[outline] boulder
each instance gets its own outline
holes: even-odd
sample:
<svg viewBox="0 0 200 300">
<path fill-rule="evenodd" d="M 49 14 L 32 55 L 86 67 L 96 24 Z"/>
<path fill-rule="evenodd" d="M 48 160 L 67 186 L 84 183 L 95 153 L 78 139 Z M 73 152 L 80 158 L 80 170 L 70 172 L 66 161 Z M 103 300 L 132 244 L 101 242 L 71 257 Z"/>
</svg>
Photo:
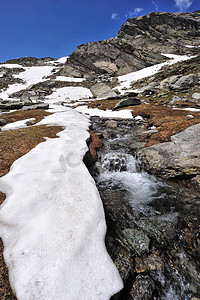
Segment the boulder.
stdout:
<svg viewBox="0 0 200 300">
<path fill-rule="evenodd" d="M 27 111 L 27 110 L 42 109 L 48 109 L 49 108 L 49 104 L 45 103 L 38 103 L 33 105 L 27 106 L 25 105 L 22 109 L 22 110 Z"/>
<path fill-rule="evenodd" d="M 198 75 L 192 74 L 184 76 L 183 76 L 176 81 L 174 82 L 176 83 L 170 84 L 169 83 L 169 88 L 172 90 L 182 90 L 187 89 L 196 85 L 199 79 Z"/>
<path fill-rule="evenodd" d="M 90 86 L 91 93 L 92 93 L 94 97 L 99 98 L 105 98 L 116 97 L 117 95 L 109 86 L 101 82 L 99 83 L 97 83 L 91 87 Z"/>
<path fill-rule="evenodd" d="M 155 284 L 153 280 L 149 276 L 145 275 L 138 275 L 131 289 L 130 295 L 132 296 L 128 299 L 131 300 L 148 300 L 153 299 L 153 293 L 155 288 Z"/>
<path fill-rule="evenodd" d="M 170 102 L 170 104 L 174 105 L 175 104 L 178 102 L 180 102 L 182 99 L 178 96 L 174 96 Z"/>
<path fill-rule="evenodd" d="M 125 107 L 139 105 L 141 104 L 141 100 L 137 98 L 127 98 L 129 99 L 124 99 L 120 101 L 115 105 L 114 110 Z"/>
<path fill-rule="evenodd" d="M 8 103 L 10 102 L 4 103 L 0 102 L 0 109 L 4 109 L 8 110 L 19 109 L 23 107 L 23 103 L 21 102 L 14 102 Z"/>
<path fill-rule="evenodd" d="M 177 134 L 171 137 L 171 142 L 167 142 L 142 149 L 137 152 L 138 158 L 140 158 L 143 162 L 147 171 L 156 175 L 167 179 L 172 178 L 180 177 L 187 178 L 191 178 L 200 175 L 200 133 L 200 124 L 196 124 Z"/>
<path fill-rule="evenodd" d="M 193 100 L 194 99 L 200 100 L 200 93 L 193 93 L 192 96 Z"/>
<path fill-rule="evenodd" d="M 117 128 L 118 124 L 117 125 L 117 121 L 111 120 L 107 120 L 109 121 L 105 121 L 107 122 L 105 123 L 107 127 L 116 128 Z"/>
</svg>

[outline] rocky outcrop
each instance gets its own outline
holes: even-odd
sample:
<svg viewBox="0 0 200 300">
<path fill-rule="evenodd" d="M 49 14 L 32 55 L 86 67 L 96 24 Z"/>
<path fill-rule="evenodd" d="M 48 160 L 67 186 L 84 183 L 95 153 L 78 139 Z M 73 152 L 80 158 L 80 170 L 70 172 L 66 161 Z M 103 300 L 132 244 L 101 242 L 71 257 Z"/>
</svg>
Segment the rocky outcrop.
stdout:
<svg viewBox="0 0 200 300">
<path fill-rule="evenodd" d="M 48 57 L 43 58 L 39 59 L 34 57 L 23 57 L 21 58 L 8 60 L 4 63 L 9 64 L 19 64 L 25 67 L 38 66 L 42 66 L 47 65 L 47 63 L 55 59 L 52 59 L 54 58 Z"/>
<path fill-rule="evenodd" d="M 144 16 L 128 19 L 122 26 L 116 37 L 108 40 L 93 42 L 81 45 L 71 54 L 62 70 L 60 71 L 60 75 L 87 77 L 96 76 L 100 74 L 122 75 L 130 72 L 135 71 L 162 61 L 166 57 L 162 57 L 161 53 L 194 54 L 198 53 L 198 46 L 200 43 L 200 12 L 190 13 L 165 13 L 153 12 Z"/>
<path fill-rule="evenodd" d="M 114 110 L 125 107 L 139 105 L 141 104 L 141 100 L 137 98 L 135 98 L 129 97 L 131 98 L 123 99 L 116 104 L 114 108 Z"/>
<path fill-rule="evenodd" d="M 96 75 L 103 74 L 122 75 L 157 63 L 165 59 L 165 57 L 159 54 L 150 53 L 142 49 L 139 49 L 130 43 L 125 40 L 122 40 L 118 38 L 113 38 L 109 40 L 105 40 L 97 42 L 92 42 L 87 44 L 81 45 L 74 51 L 67 61 L 63 69 L 61 70 L 60 75 L 64 75 L 82 77 L 90 77 Z"/>
<path fill-rule="evenodd" d="M 168 179 L 171 178 L 180 178 L 178 177 L 189 178 L 194 177 L 200 174 L 200 134 L 199 136 L 200 128 L 200 124 L 196 124 L 177 134 L 171 137 L 171 142 L 164 143 L 155 145 L 138 151 L 137 155 L 143 162 L 146 170 L 154 174 Z"/>
<path fill-rule="evenodd" d="M 178 54 L 189 53 L 193 52 L 198 53 L 198 47 L 197 47 L 200 43 L 200 12 L 188 13 L 174 13 L 156 12 L 152 12 L 152 13 L 139 17 L 128 19 L 122 26 L 117 36 L 118 38 L 123 39 L 132 43 L 132 45 L 142 48 L 145 47 L 146 50 L 155 52 L 164 53 L 174 53 Z M 188 47 L 189 44 L 192 48 Z"/>
</svg>

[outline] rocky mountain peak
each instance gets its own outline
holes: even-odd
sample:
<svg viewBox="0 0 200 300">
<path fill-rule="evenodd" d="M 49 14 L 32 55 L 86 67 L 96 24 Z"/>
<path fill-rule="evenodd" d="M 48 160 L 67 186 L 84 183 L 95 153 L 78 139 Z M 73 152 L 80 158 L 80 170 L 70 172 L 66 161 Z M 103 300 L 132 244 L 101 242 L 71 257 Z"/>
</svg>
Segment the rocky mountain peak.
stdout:
<svg viewBox="0 0 200 300">
<path fill-rule="evenodd" d="M 146 15 L 129 19 L 123 24 L 116 37 L 106 40 L 84 44 L 79 46 L 70 56 L 62 70 L 60 71 L 60 75 L 80 77 L 95 77 L 101 74 L 108 74 L 112 76 L 117 76 L 129 73 L 160 62 L 166 59 L 161 53 L 186 54 L 197 54 L 199 50 L 200 40 L 200 11 L 192 13 L 179 13 L 157 12 L 152 12 Z"/>
<path fill-rule="evenodd" d="M 144 45 L 149 51 L 158 52 L 182 54 L 191 52 L 191 48 L 185 47 L 186 46 L 195 46 L 200 44 L 200 12 L 190 13 L 176 13 L 156 12 L 152 12 L 152 13 L 142 16 L 134 18 L 128 19 L 122 26 L 116 38 L 128 40 L 132 44 L 143 49 Z M 193 52 L 197 50 L 194 48 Z"/>
</svg>

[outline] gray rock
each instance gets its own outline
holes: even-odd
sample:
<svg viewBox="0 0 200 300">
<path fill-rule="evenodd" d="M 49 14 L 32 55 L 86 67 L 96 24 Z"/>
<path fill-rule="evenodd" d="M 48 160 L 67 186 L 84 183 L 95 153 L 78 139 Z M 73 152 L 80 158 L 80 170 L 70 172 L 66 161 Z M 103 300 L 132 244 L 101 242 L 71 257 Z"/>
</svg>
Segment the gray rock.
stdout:
<svg viewBox="0 0 200 300">
<path fill-rule="evenodd" d="M 182 100 L 179 96 L 174 96 L 170 102 L 170 104 L 172 104 L 173 105 Z"/>
<path fill-rule="evenodd" d="M 107 127 L 116 128 L 118 126 L 117 121 L 111 120 L 107 121 L 106 120 L 106 125 Z"/>
<path fill-rule="evenodd" d="M 144 95 L 152 95 L 156 93 L 157 93 L 158 90 L 156 88 L 152 87 L 148 86 L 150 87 L 145 88 L 143 92 Z"/>
<path fill-rule="evenodd" d="M 97 83 L 91 87 L 90 86 L 91 93 L 92 93 L 94 97 L 101 98 L 105 98 L 116 97 L 117 95 L 109 86 L 101 82 L 99 83 Z"/>
<path fill-rule="evenodd" d="M 116 104 L 114 108 L 115 110 L 121 108 L 125 107 L 130 106 L 140 105 L 141 104 L 141 100 L 137 98 L 127 98 L 129 99 L 124 99 L 120 101 Z"/>
<path fill-rule="evenodd" d="M 169 85 L 169 88 L 173 90 L 182 90 L 187 89 L 196 85 L 199 79 L 198 75 L 193 74 L 189 74 L 191 75 L 183 76 L 180 78 L 174 83 Z"/>
<path fill-rule="evenodd" d="M 8 122 L 5 120 L 4 119 L 0 119 L 0 126 L 6 125 Z"/>
<path fill-rule="evenodd" d="M 165 178 L 171 178 L 179 176 L 189 177 L 195 176 L 200 174 L 200 133 L 200 124 L 196 124 L 177 134 L 171 137 L 171 142 L 164 143 L 155 145 L 138 151 L 138 156 L 144 163 L 147 170 L 152 173 Z"/>
<path fill-rule="evenodd" d="M 125 241 L 134 252 L 135 253 L 139 256 L 149 252 L 149 246 L 150 240 L 147 235 L 146 235 L 141 231 L 136 229 L 128 228 L 122 231 L 123 236 L 125 240 Z"/>
<path fill-rule="evenodd" d="M 4 103 L 1 102 L 0 105 L 0 109 L 4 109 L 8 110 L 19 109 L 23 107 L 23 103 L 21 102 Z"/>
<path fill-rule="evenodd" d="M 193 100 L 194 99 L 200 100 L 200 93 L 193 93 L 192 96 Z"/>
<path fill-rule="evenodd" d="M 49 104 L 43 103 L 39 103 L 37 104 L 36 104 L 28 106 L 24 106 L 22 109 L 22 110 L 27 111 L 27 110 L 42 109 L 48 109 L 49 108 Z"/>
</svg>

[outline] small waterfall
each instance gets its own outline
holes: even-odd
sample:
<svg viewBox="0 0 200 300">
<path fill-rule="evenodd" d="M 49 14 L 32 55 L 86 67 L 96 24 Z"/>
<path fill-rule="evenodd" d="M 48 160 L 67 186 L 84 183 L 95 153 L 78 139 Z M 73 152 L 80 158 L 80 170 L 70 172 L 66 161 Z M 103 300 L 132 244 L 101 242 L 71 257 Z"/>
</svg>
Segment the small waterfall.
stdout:
<svg viewBox="0 0 200 300">
<path fill-rule="evenodd" d="M 153 198 L 157 197 L 161 197 L 165 195 L 160 192 L 165 185 L 164 183 L 158 181 L 155 177 L 150 175 L 145 172 L 137 172 L 137 165 L 138 163 L 135 157 L 130 154 L 123 152 L 116 152 L 110 150 L 108 153 L 102 154 L 100 160 L 97 164 L 99 175 L 97 179 L 100 185 L 108 186 L 111 188 L 116 188 L 125 190 L 127 194 L 127 198 L 131 206 L 135 208 L 147 203 L 151 202 Z"/>
<path fill-rule="evenodd" d="M 191 242 L 189 232 L 190 228 L 188 227 L 186 222 L 193 220 L 193 215 L 190 207 L 196 210 L 198 206 L 197 202 L 191 202 L 192 196 L 195 200 L 195 196 L 190 194 L 188 199 L 188 192 L 177 185 L 172 186 L 158 180 L 144 171 L 141 171 L 140 164 L 133 155 L 139 144 L 140 148 L 140 136 L 136 133 L 141 131 L 128 121 L 122 120 L 118 125 L 117 129 L 107 128 L 105 125 L 106 120 L 94 118 L 93 123 L 94 129 L 105 136 L 104 147 L 99 151 L 98 160 L 91 172 L 92 172 L 104 204 L 108 227 L 107 244 L 108 250 L 113 260 L 124 257 L 124 261 L 122 259 L 123 271 L 127 268 L 131 268 L 131 274 L 125 286 L 124 294 L 120 295 L 117 300 L 129 299 L 130 295 L 130 280 L 134 287 L 134 283 L 138 287 L 138 299 L 141 299 L 139 293 L 146 288 L 143 284 L 149 282 L 147 289 L 151 287 L 152 279 L 154 286 L 154 290 L 150 290 L 148 299 L 161 300 L 193 300 L 198 294 L 199 288 L 197 266 L 196 258 L 198 257 L 190 246 Z M 132 251 L 132 259 L 126 258 L 124 252 L 127 246 L 126 241 L 124 244 L 124 238 L 129 240 L 129 236 L 123 236 L 124 231 L 132 232 L 131 241 L 135 246 L 129 245 L 128 252 Z M 141 244 L 146 246 L 144 255 L 137 254 L 136 248 Z M 188 232 L 189 245 L 183 235 Z M 135 258 L 139 256 L 140 265 L 137 265 Z M 137 268 L 133 269 L 132 264 L 136 264 Z M 199 230 L 195 226 L 193 230 Z M 194 227 L 196 222 L 194 218 Z"/>
</svg>

